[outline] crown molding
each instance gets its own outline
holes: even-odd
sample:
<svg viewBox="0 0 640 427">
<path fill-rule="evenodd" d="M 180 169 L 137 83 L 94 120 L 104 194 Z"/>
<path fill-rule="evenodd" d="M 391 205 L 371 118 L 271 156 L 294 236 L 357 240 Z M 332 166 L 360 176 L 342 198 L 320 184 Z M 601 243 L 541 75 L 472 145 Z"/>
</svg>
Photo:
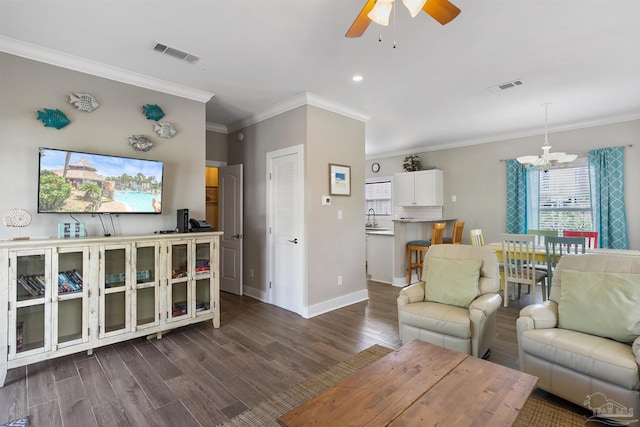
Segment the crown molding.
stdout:
<svg viewBox="0 0 640 427">
<path fill-rule="evenodd" d="M 397 156 L 456 148 L 485 144 L 486 143 L 499 142 L 535 136 L 544 136 L 544 131 L 536 130 L 534 131 L 526 131 L 474 139 L 470 139 L 448 143 L 421 147 L 419 146 L 407 151 L 407 149 L 385 152 L 378 152 L 371 154 L 365 154 L 365 160 L 374 160 Z M 549 127 L 548 132 L 550 136 L 559 132 L 569 131 L 582 129 L 599 126 L 611 125 L 636 120 L 640 120 L 640 111 L 628 114 L 614 116 L 602 119 L 577 122 L 572 124 Z"/>
<path fill-rule="evenodd" d="M 330 111 L 354 119 L 365 122 L 369 120 L 371 116 L 351 108 L 328 100 L 308 92 L 304 92 L 295 96 L 280 102 L 247 118 L 232 124 L 228 128 L 228 132 L 233 132 L 245 128 L 283 113 L 287 112 L 304 105 L 310 105 Z"/>
<path fill-rule="evenodd" d="M 221 133 L 228 134 L 229 132 L 227 126 L 221 124 L 209 122 L 207 122 L 206 125 L 206 130 Z"/>
<path fill-rule="evenodd" d="M 168 94 L 204 103 L 208 102 L 215 94 L 197 89 L 173 83 L 90 60 L 58 51 L 3 36 L 0 36 L 0 52 L 4 52 L 25 58 L 84 73 Z"/>
</svg>

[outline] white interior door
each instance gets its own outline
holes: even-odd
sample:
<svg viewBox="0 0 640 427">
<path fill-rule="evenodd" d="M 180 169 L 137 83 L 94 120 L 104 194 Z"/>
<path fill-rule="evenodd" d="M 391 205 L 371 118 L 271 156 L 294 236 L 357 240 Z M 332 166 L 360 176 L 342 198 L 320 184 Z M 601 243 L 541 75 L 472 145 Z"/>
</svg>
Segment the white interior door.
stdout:
<svg viewBox="0 0 640 427">
<path fill-rule="evenodd" d="M 218 195 L 219 199 L 218 222 L 222 232 L 220 254 L 221 259 L 220 272 L 220 289 L 227 292 L 242 295 L 243 245 L 243 164 L 219 167 Z"/>
<path fill-rule="evenodd" d="M 302 313 L 305 287 L 304 276 L 305 267 L 303 254 L 305 245 L 304 236 L 303 210 L 304 202 L 303 145 L 288 148 L 267 153 L 267 232 L 268 252 L 267 257 L 269 286 L 270 290 L 270 302 L 275 305 L 300 314 Z"/>
</svg>

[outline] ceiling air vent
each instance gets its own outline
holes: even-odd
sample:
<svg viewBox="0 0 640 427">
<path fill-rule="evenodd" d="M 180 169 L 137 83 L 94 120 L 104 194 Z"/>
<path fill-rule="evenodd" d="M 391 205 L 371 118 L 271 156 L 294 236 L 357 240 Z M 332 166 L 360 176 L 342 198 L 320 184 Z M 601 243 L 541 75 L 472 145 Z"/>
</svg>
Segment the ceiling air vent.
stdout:
<svg viewBox="0 0 640 427">
<path fill-rule="evenodd" d="M 491 92 L 497 92 L 502 91 L 520 86 L 521 86 L 525 83 L 520 79 L 517 79 L 512 81 L 506 82 L 489 88 L 487 89 Z"/>
<path fill-rule="evenodd" d="M 200 58 L 197 56 L 164 44 L 157 42 L 156 41 L 153 50 L 158 52 L 183 60 L 191 64 L 196 63 Z"/>
</svg>

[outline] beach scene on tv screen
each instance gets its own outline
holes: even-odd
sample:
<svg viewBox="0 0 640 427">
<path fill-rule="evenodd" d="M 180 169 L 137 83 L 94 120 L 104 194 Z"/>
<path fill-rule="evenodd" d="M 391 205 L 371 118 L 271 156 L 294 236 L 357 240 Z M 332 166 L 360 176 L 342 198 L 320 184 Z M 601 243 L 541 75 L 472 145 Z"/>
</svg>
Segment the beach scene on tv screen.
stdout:
<svg viewBox="0 0 640 427">
<path fill-rule="evenodd" d="M 162 162 L 154 161 L 48 149 L 41 149 L 39 179 L 39 212 L 80 213 L 160 213 L 162 198 Z"/>
</svg>

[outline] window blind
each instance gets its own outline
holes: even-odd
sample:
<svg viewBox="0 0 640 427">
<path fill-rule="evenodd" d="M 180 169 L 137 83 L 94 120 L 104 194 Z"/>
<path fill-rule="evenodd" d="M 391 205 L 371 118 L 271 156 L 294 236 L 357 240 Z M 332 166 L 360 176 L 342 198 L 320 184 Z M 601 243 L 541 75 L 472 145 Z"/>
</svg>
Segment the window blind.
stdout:
<svg viewBox="0 0 640 427">
<path fill-rule="evenodd" d="M 539 223 L 540 229 L 555 230 L 592 230 L 590 189 L 589 182 L 589 172 L 587 164 L 578 164 L 559 168 L 551 169 L 547 172 L 539 172 Z"/>
</svg>

